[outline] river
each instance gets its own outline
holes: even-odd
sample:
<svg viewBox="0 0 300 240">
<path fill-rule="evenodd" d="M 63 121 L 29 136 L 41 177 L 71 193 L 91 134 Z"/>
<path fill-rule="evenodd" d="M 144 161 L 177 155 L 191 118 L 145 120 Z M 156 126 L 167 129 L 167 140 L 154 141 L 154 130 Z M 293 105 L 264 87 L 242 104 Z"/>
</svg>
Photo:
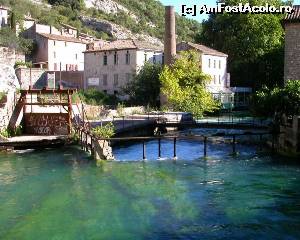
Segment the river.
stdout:
<svg viewBox="0 0 300 240">
<path fill-rule="evenodd" d="M 139 143 L 115 147 L 114 151 L 117 161 L 111 162 L 95 162 L 86 154 L 76 147 L 9 153 L 0 153 L 0 239 L 110 239 L 300 239 L 300 165 L 287 163 L 286 159 L 257 153 L 257 147 L 250 145 L 238 145 L 239 156 L 229 156 L 231 145 L 209 143 L 208 159 L 202 158 L 203 148 L 200 142 L 178 141 L 178 160 L 172 160 L 172 142 L 162 141 L 162 159 L 157 160 L 157 142 L 147 142 L 147 161 L 141 161 L 142 147 Z"/>
</svg>

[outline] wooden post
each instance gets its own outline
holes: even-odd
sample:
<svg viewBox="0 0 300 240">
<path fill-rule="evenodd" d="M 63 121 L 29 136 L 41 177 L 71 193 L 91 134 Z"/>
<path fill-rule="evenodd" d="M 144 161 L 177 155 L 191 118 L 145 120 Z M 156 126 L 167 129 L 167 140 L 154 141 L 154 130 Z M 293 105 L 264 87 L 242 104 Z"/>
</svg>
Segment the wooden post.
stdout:
<svg viewBox="0 0 300 240">
<path fill-rule="evenodd" d="M 32 87 L 32 68 L 30 66 L 30 84 L 29 88 L 31 91 Z"/>
<path fill-rule="evenodd" d="M 204 157 L 207 157 L 207 138 L 205 135 L 204 140 Z"/>
<path fill-rule="evenodd" d="M 62 65 L 60 61 L 60 76 L 59 74 L 60 77 L 59 88 L 62 89 L 61 80 L 62 80 L 61 77 L 62 79 L 61 72 Z"/>
<path fill-rule="evenodd" d="M 233 135 L 233 143 L 232 141 L 233 154 L 236 154 L 236 137 L 237 136 Z"/>
<path fill-rule="evenodd" d="M 122 120 L 123 118 L 122 122 L 124 122 L 122 124 L 124 129 L 125 127 L 125 116 L 122 116 Z"/>
<path fill-rule="evenodd" d="M 161 158 L 161 138 L 158 138 L 158 157 Z"/>
<path fill-rule="evenodd" d="M 143 143 L 143 160 L 146 160 L 146 145 L 144 140 Z"/>
<path fill-rule="evenodd" d="M 174 146 L 173 145 L 174 148 L 174 159 L 176 159 L 177 158 L 176 147 L 177 138 L 175 136 L 174 140 L 174 144 L 173 142 Z"/>
<path fill-rule="evenodd" d="M 68 111 L 69 115 L 68 118 L 69 124 L 68 129 L 70 135 L 72 131 L 72 98 L 70 93 L 68 91 Z"/>
</svg>

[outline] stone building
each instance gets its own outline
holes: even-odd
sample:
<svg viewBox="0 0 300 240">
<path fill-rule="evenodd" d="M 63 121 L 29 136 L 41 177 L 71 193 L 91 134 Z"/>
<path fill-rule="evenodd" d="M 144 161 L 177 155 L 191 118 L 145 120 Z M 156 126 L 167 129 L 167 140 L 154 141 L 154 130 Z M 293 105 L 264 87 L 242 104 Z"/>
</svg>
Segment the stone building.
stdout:
<svg viewBox="0 0 300 240">
<path fill-rule="evenodd" d="M 213 93 L 224 92 L 229 92 L 230 82 L 230 78 L 227 72 L 227 59 L 228 55 L 211 48 L 202 45 L 189 42 L 182 42 L 177 44 L 177 52 L 190 50 L 194 50 L 199 52 L 200 56 L 201 68 L 202 72 L 207 74 L 211 76 L 211 81 L 207 86 L 209 91 Z"/>
<path fill-rule="evenodd" d="M 285 50 L 284 73 L 284 77 L 285 81 L 290 80 L 300 80 L 300 5 L 295 5 L 297 6 L 293 6 L 294 10 L 294 13 L 290 14 L 287 15 L 284 20 L 283 23 L 285 30 Z"/>
<path fill-rule="evenodd" d="M 8 25 L 8 18 L 9 12 L 9 8 L 2 6 L 0 6 L 0 28 Z"/>
<path fill-rule="evenodd" d="M 129 40 L 118 40 L 111 42 L 102 43 L 96 47 L 91 48 L 84 52 L 84 72 L 85 88 L 89 88 L 94 87 L 109 94 L 118 94 L 127 83 L 132 80 L 133 76 L 136 75 L 141 68 L 146 62 L 162 64 L 164 60 L 163 53 L 163 48 L 146 42 L 131 39 Z"/>
</svg>

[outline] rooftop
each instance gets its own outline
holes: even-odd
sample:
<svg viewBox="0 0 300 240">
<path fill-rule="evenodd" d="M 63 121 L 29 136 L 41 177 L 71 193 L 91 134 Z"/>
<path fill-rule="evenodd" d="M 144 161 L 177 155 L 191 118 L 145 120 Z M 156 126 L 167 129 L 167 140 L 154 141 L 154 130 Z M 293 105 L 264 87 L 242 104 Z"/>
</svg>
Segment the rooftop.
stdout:
<svg viewBox="0 0 300 240">
<path fill-rule="evenodd" d="M 208 47 L 204 45 L 192 43 L 190 42 L 183 42 L 187 44 L 193 48 L 197 50 L 198 50 L 204 54 L 218 56 L 224 57 L 228 57 L 228 55 L 219 51 L 216 50 Z"/>
<path fill-rule="evenodd" d="M 10 8 L 9 7 L 1 6 L 0 4 L 0 9 L 6 10 L 10 10 Z"/>
<path fill-rule="evenodd" d="M 150 50 L 159 51 L 163 51 L 163 47 L 162 47 L 143 41 L 131 39 L 126 39 L 128 40 L 118 40 L 106 43 L 101 47 L 86 51 L 87 52 L 109 51 L 116 50 L 136 49 Z"/>
<path fill-rule="evenodd" d="M 40 35 L 51 40 L 63 41 L 68 42 L 83 43 L 83 44 L 85 43 L 80 40 L 76 38 L 64 36 L 62 35 L 49 34 L 43 33 L 37 33 Z"/>
<path fill-rule="evenodd" d="M 293 6 L 294 12 L 290 14 L 287 14 L 284 19 L 284 22 L 300 22 L 300 5 L 295 5 Z"/>
</svg>

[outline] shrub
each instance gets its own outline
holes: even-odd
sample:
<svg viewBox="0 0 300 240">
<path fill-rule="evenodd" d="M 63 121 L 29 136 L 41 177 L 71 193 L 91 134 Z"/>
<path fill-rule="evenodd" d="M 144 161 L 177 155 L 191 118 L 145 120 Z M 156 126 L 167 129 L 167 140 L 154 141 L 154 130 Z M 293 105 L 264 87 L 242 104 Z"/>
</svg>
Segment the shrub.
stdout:
<svg viewBox="0 0 300 240">
<path fill-rule="evenodd" d="M 92 132 L 93 133 L 97 136 L 103 138 L 108 138 L 112 137 L 115 133 L 115 127 L 112 122 L 109 122 L 109 123 L 103 126 L 99 126 L 93 129 Z"/>
<path fill-rule="evenodd" d="M 118 100 L 116 96 L 112 95 L 109 95 L 103 92 L 98 90 L 95 88 L 90 88 L 86 90 L 79 90 L 78 93 L 74 94 L 73 95 L 73 101 L 77 101 L 80 100 L 87 104 L 92 105 L 113 105 L 117 104 Z"/>
</svg>

